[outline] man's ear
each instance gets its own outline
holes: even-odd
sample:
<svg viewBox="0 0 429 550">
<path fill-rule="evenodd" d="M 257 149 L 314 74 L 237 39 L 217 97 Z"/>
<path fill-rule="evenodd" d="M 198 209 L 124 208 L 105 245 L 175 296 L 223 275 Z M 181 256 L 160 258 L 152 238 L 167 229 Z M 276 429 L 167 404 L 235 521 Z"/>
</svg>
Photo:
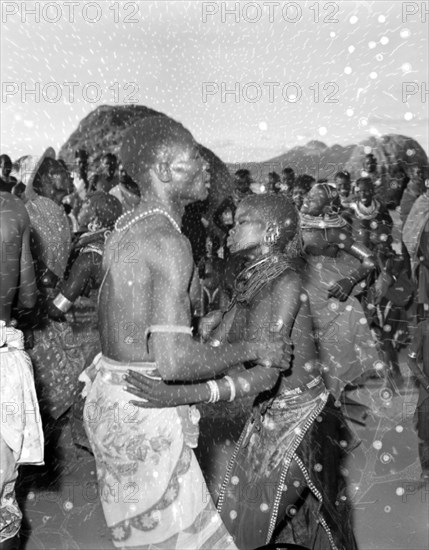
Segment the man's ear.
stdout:
<svg viewBox="0 0 429 550">
<path fill-rule="evenodd" d="M 159 162 L 155 164 L 154 168 L 153 168 L 159 180 L 163 182 L 164 183 L 171 181 L 172 177 L 171 171 L 169 163 L 165 162 Z"/>
</svg>

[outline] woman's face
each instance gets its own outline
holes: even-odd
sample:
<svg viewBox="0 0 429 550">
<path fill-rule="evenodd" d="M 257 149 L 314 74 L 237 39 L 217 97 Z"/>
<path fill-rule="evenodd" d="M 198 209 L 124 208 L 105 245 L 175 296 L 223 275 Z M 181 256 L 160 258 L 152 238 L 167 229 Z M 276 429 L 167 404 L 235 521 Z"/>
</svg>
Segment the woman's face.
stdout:
<svg viewBox="0 0 429 550">
<path fill-rule="evenodd" d="M 236 212 L 235 219 L 235 225 L 230 231 L 227 241 L 227 245 L 231 253 L 235 253 L 240 251 L 253 249 L 261 245 L 266 233 L 266 224 L 259 214 L 258 211 L 250 207 L 242 207 L 239 205 Z"/>
<path fill-rule="evenodd" d="M 301 209 L 302 213 L 314 216 L 318 216 L 322 214 L 325 206 L 327 205 L 327 197 L 326 192 L 322 189 L 315 186 L 307 193 L 303 199 L 303 203 Z"/>
<path fill-rule="evenodd" d="M 58 162 L 52 159 L 48 159 L 47 165 L 44 169 L 41 177 L 42 185 L 42 195 L 53 200 L 60 205 L 65 196 L 73 192 L 73 185 L 71 177 L 65 168 Z"/>
</svg>

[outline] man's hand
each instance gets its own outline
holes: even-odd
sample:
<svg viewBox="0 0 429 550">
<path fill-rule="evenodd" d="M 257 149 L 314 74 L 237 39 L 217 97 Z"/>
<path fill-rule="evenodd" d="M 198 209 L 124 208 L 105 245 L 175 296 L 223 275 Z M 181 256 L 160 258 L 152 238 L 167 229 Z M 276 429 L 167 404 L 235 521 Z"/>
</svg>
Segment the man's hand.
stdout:
<svg viewBox="0 0 429 550">
<path fill-rule="evenodd" d="M 291 362 L 293 347 L 291 340 L 284 333 L 282 321 L 270 328 L 270 342 L 264 342 L 259 344 L 260 346 L 259 357 L 257 362 L 263 366 L 280 368 L 282 370 L 289 370 L 291 367 Z"/>
<path fill-rule="evenodd" d="M 354 281 L 349 278 L 344 278 L 339 280 L 331 286 L 328 292 L 328 298 L 334 297 L 340 301 L 345 301 L 348 297 L 354 285 Z"/>
<path fill-rule="evenodd" d="M 141 408 L 164 408 L 173 407 L 181 405 L 179 387 L 174 385 L 167 384 L 161 380 L 156 380 L 149 378 L 142 374 L 129 370 L 124 377 L 126 384 L 125 389 L 130 393 L 145 401 L 130 400 L 130 403 Z"/>
</svg>

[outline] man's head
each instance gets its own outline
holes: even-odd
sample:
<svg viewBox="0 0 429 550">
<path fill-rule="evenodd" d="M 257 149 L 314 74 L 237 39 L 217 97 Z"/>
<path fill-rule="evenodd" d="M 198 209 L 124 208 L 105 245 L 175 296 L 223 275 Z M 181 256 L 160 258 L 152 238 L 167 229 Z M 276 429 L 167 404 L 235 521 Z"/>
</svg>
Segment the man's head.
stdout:
<svg viewBox="0 0 429 550">
<path fill-rule="evenodd" d="M 278 192 L 279 190 L 280 177 L 275 171 L 268 173 L 265 183 L 266 191 L 269 192 Z"/>
<path fill-rule="evenodd" d="M 308 175 L 304 174 L 297 177 L 293 189 L 293 193 L 292 197 L 295 204 L 299 211 L 301 209 L 305 195 L 309 192 L 315 182 L 314 178 Z"/>
<path fill-rule="evenodd" d="M 363 178 L 359 178 L 356 182 L 356 193 L 360 202 L 366 207 L 368 207 L 371 205 L 375 192 L 373 183 L 371 178 L 365 177 Z"/>
<path fill-rule="evenodd" d="M 88 155 L 85 149 L 79 149 L 75 151 L 75 160 L 74 164 L 76 169 L 79 174 L 86 173 L 88 166 Z"/>
<path fill-rule="evenodd" d="M 12 168 L 12 162 L 9 156 L 3 153 L 0 157 L 0 162 L 1 176 L 6 179 L 8 178 L 11 172 Z"/>
<path fill-rule="evenodd" d="M 234 177 L 234 184 L 235 188 L 244 193 L 249 191 L 252 180 L 250 172 L 248 169 L 240 169 L 235 172 Z"/>
<path fill-rule="evenodd" d="M 106 175 L 108 178 L 112 178 L 114 175 L 116 171 L 117 165 L 117 159 L 115 155 L 111 153 L 107 153 L 102 156 L 101 161 L 101 167 L 102 173 Z"/>
<path fill-rule="evenodd" d="M 338 192 L 341 197 L 346 198 L 349 196 L 351 189 L 351 180 L 350 173 L 346 171 L 341 171 L 336 173 L 335 178 L 335 185 Z"/>
<path fill-rule="evenodd" d="M 208 176 L 207 171 L 208 165 L 201 155 L 199 147 L 190 132 L 179 123 L 165 116 L 157 116 L 147 118 L 136 123 L 125 133 L 122 144 L 121 153 L 122 164 L 129 175 L 138 185 L 142 195 L 151 192 L 161 199 L 171 198 L 185 204 L 206 199 L 208 194 Z"/>
<path fill-rule="evenodd" d="M 229 233 L 228 243 L 231 253 L 247 251 L 251 253 L 261 254 L 264 250 L 268 249 L 274 252 L 283 252 L 291 241 L 296 237 L 299 221 L 299 216 L 296 208 L 291 200 L 284 195 L 262 194 L 247 197 L 239 203 L 235 216 L 235 226 Z"/>
<path fill-rule="evenodd" d="M 287 184 L 288 188 L 292 188 L 295 181 L 295 175 L 294 170 L 290 167 L 286 167 L 286 168 L 282 170 L 281 176 L 281 180 L 283 184 Z"/>
<path fill-rule="evenodd" d="M 302 213 L 313 216 L 320 216 L 326 214 L 336 213 L 340 210 L 341 205 L 337 188 L 325 183 L 314 185 L 304 198 L 301 210 Z"/>
<path fill-rule="evenodd" d="M 365 156 L 364 163 L 364 168 L 366 172 L 371 173 L 375 173 L 377 170 L 377 160 L 374 155 L 371 153 Z"/>
<path fill-rule="evenodd" d="M 43 162 L 38 170 L 33 182 L 33 188 L 36 193 L 52 200 L 58 204 L 60 204 L 65 197 L 73 191 L 73 185 L 70 175 L 63 164 L 53 158 L 48 157 L 43 160 Z"/>
</svg>

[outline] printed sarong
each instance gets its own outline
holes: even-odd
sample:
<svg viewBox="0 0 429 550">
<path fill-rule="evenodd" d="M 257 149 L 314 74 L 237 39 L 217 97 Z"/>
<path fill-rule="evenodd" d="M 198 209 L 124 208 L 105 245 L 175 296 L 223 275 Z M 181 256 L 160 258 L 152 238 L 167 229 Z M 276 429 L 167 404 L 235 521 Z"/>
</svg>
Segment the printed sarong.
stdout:
<svg viewBox="0 0 429 550">
<path fill-rule="evenodd" d="M 194 407 L 185 406 L 162 409 L 144 409 L 131 405 L 128 401 L 138 399 L 124 390 L 123 376 L 129 368 L 150 377 L 158 376 L 155 363 L 138 363 L 122 364 L 99 355 L 83 375 L 94 381 L 88 385 L 84 414 L 85 427 L 96 461 L 100 496 L 105 516 L 114 544 L 121 548 L 136 548 L 140 550 L 225 549 L 235 549 L 232 539 L 223 525 L 212 500 L 192 448 L 197 446 L 199 414 Z"/>
<path fill-rule="evenodd" d="M 305 526 L 291 527 L 294 536 L 285 541 L 326 550 L 354 550 L 353 534 L 348 525 L 336 525 L 337 516 L 331 517 L 330 509 L 341 495 L 335 490 L 329 496 L 325 486 L 315 477 L 326 465 L 317 461 L 326 448 L 333 444 L 340 448 L 338 441 L 340 434 L 335 434 L 335 442 L 327 439 L 318 443 L 324 447 L 322 453 L 317 453 L 315 441 L 308 443 L 314 433 L 320 432 L 324 413 L 328 400 L 332 399 L 319 376 L 298 394 L 293 390 L 279 393 L 267 407 L 261 402 L 255 406 L 252 416 L 247 423 L 237 444 L 228 468 L 218 503 L 218 509 L 226 526 L 240 550 L 250 550 L 278 540 L 279 528 L 290 525 L 294 521 L 295 515 L 301 519 L 298 502 L 285 511 L 281 504 L 283 496 L 287 495 L 292 462 L 300 469 L 309 492 L 301 508 L 305 508 Z M 349 540 L 344 544 L 336 531 L 347 528 Z M 329 481 L 335 489 L 337 482 L 335 478 Z M 281 509 L 287 517 L 280 515 Z"/>
<path fill-rule="evenodd" d="M 343 303 L 334 298 L 328 299 L 328 292 L 333 283 L 349 275 L 356 267 L 353 257 L 340 254 L 338 258 L 333 258 L 325 256 L 308 256 L 304 274 L 304 286 L 308 294 L 311 313 L 313 318 L 320 360 L 325 366 L 329 380 L 328 387 L 337 400 L 346 384 L 352 382 L 365 372 L 382 371 L 383 366 L 376 347 L 376 342 L 370 331 L 366 317 L 362 307 L 358 300 L 352 294 Z"/>
<path fill-rule="evenodd" d="M 30 359 L 24 351 L 22 332 L 11 327 L 1 326 L 0 332 L 0 356 L 0 390 L 1 424 L 0 449 L 0 543 L 15 536 L 19 531 L 21 523 L 22 515 L 15 497 L 15 484 L 18 474 L 18 465 L 23 464 L 43 464 L 44 439 Z"/>
</svg>

